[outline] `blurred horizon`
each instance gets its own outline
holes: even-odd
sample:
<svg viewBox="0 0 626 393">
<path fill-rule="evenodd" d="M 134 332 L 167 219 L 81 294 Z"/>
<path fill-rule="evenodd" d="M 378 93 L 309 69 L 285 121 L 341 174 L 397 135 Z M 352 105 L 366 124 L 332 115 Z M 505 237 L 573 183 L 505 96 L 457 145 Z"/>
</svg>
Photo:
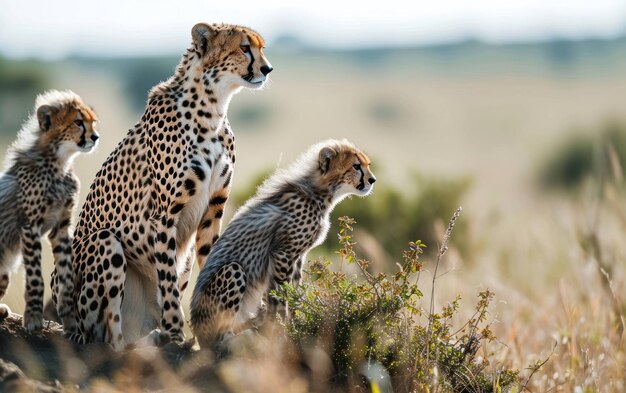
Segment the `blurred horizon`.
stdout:
<svg viewBox="0 0 626 393">
<path fill-rule="evenodd" d="M 626 34 L 626 3 L 618 0 L 599 0 L 590 5 L 588 1 L 574 0 L 562 4 L 538 0 L 503 2 L 493 0 L 422 2 L 407 4 L 399 0 L 389 0 L 380 5 L 365 5 L 352 1 L 337 2 L 321 0 L 314 7 L 282 0 L 262 4 L 248 0 L 240 0 L 235 4 L 223 3 L 211 4 L 198 0 L 182 1 L 174 9 L 168 1 L 158 0 L 146 5 L 140 2 L 111 1 L 104 4 L 66 0 L 50 3 L 39 0 L 20 2 L 0 0 L 0 56 L 16 59 L 32 58 L 54 60 L 77 56 L 102 57 L 144 57 L 179 54 L 189 43 L 191 26 L 198 22 L 214 22 L 235 23 L 252 27 L 264 36 L 270 47 L 286 43 L 308 48 L 339 50 L 424 47 L 473 42 L 488 44 L 529 44 L 561 41 L 610 40 L 623 38 Z"/>
<path fill-rule="evenodd" d="M 597 36 L 571 37 L 553 36 L 543 37 L 539 39 L 515 40 L 500 42 L 494 42 L 470 35 L 443 41 L 385 44 L 384 43 L 362 46 L 345 48 L 322 44 L 307 40 L 301 36 L 293 34 L 282 34 L 278 36 L 271 42 L 266 42 L 267 47 L 264 51 L 275 52 L 282 54 L 290 54 L 307 51 L 313 53 L 338 54 L 338 55 L 359 53 L 380 54 L 407 51 L 446 55 L 467 48 L 488 48 L 496 50 L 507 50 L 525 49 L 531 47 L 544 48 L 548 51 L 553 50 L 570 50 L 577 46 L 594 46 L 599 55 L 604 55 L 601 50 L 612 45 L 618 45 L 626 43 L 626 27 L 624 31 L 611 37 Z M 69 52 L 57 57 L 38 56 L 37 54 L 21 55 L 14 55 L 0 46 L 0 59 L 17 62 L 26 61 L 56 62 L 68 60 L 111 59 L 117 60 L 132 59 L 141 59 L 181 57 L 191 43 L 190 36 L 186 44 L 166 52 L 156 53 L 134 53 L 121 51 L 103 52 L 77 51 Z"/>
</svg>

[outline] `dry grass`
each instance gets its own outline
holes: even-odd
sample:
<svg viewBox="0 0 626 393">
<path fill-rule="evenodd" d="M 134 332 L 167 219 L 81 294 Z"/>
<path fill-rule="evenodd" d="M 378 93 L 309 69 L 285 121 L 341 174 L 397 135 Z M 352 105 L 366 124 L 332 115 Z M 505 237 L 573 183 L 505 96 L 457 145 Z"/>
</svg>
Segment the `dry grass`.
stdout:
<svg viewBox="0 0 626 393">
<path fill-rule="evenodd" d="M 470 282 L 480 282 L 495 291 L 497 299 L 503 302 L 493 311 L 498 321 L 493 329 L 505 347 L 498 356 L 514 367 L 522 368 L 550 358 L 535 374 L 528 386 L 531 391 L 596 392 L 620 392 L 626 388 L 626 356 L 623 333 L 624 303 L 624 286 L 626 282 L 625 249 L 623 242 L 624 229 L 621 216 L 604 203 L 565 202 L 561 200 L 550 200 L 535 206 L 531 218 L 523 221 L 508 233 L 498 221 L 484 235 L 489 241 L 480 260 L 481 267 L 467 269 L 472 273 L 463 279 L 461 287 Z M 598 250 L 609 255 L 602 261 L 597 260 Z M 600 225 L 589 226 L 589 215 Z M 607 269 L 610 265 L 610 287 L 607 281 Z"/>
</svg>

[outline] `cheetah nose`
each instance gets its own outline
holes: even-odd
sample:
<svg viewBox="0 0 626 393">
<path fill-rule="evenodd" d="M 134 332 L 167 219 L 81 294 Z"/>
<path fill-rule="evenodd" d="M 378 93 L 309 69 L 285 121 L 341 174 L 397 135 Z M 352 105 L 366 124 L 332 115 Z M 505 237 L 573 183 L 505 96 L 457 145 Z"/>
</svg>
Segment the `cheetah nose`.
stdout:
<svg viewBox="0 0 626 393">
<path fill-rule="evenodd" d="M 376 179 L 375 177 L 370 177 L 368 180 L 370 184 L 371 184 L 375 183 Z"/>
<path fill-rule="evenodd" d="M 271 72 L 273 71 L 273 67 L 265 65 L 264 65 L 260 67 L 260 70 L 263 75 L 266 76 Z"/>
<path fill-rule="evenodd" d="M 99 135 L 98 135 L 94 133 L 94 134 L 91 135 L 91 139 L 94 143 L 95 142 L 99 139 Z"/>
</svg>

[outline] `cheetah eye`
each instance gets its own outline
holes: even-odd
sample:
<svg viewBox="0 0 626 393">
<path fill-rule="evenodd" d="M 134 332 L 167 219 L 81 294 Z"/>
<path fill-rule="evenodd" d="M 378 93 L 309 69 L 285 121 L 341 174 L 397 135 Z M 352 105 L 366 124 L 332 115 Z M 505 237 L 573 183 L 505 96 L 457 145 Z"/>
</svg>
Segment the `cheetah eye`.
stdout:
<svg viewBox="0 0 626 393">
<path fill-rule="evenodd" d="M 77 120 L 74 120 L 74 124 L 79 127 L 82 127 L 83 125 L 83 120 L 79 119 L 75 119 Z"/>
<path fill-rule="evenodd" d="M 240 46 L 240 48 L 241 49 L 243 53 L 249 53 L 250 51 L 250 45 L 244 45 Z"/>
<path fill-rule="evenodd" d="M 355 170 L 360 170 L 361 166 L 360 164 L 354 164 L 353 167 Z"/>
</svg>

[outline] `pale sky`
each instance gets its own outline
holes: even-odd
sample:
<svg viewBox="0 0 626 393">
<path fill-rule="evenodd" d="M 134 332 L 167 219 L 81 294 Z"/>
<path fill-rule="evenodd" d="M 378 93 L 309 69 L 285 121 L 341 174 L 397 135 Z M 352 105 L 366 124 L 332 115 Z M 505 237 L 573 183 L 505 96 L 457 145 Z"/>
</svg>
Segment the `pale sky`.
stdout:
<svg viewBox="0 0 626 393">
<path fill-rule="evenodd" d="M 410 1 L 392 0 L 370 1 L 317 0 L 311 1 L 285 0 L 181 0 L 177 1 L 85 0 L 0 0 L 0 56 L 58 58 L 73 54 L 129 56 L 133 55 L 179 54 L 190 43 L 190 28 L 197 22 L 221 22 L 243 24 L 260 31 L 270 46 L 273 39 L 285 34 L 294 35 L 314 45 L 344 48 L 390 45 L 409 45 L 447 42 L 471 37 L 490 42 L 506 42 L 544 40 L 550 37 L 572 38 L 613 37 L 626 33 L 626 0 L 425 0 Z"/>
</svg>

